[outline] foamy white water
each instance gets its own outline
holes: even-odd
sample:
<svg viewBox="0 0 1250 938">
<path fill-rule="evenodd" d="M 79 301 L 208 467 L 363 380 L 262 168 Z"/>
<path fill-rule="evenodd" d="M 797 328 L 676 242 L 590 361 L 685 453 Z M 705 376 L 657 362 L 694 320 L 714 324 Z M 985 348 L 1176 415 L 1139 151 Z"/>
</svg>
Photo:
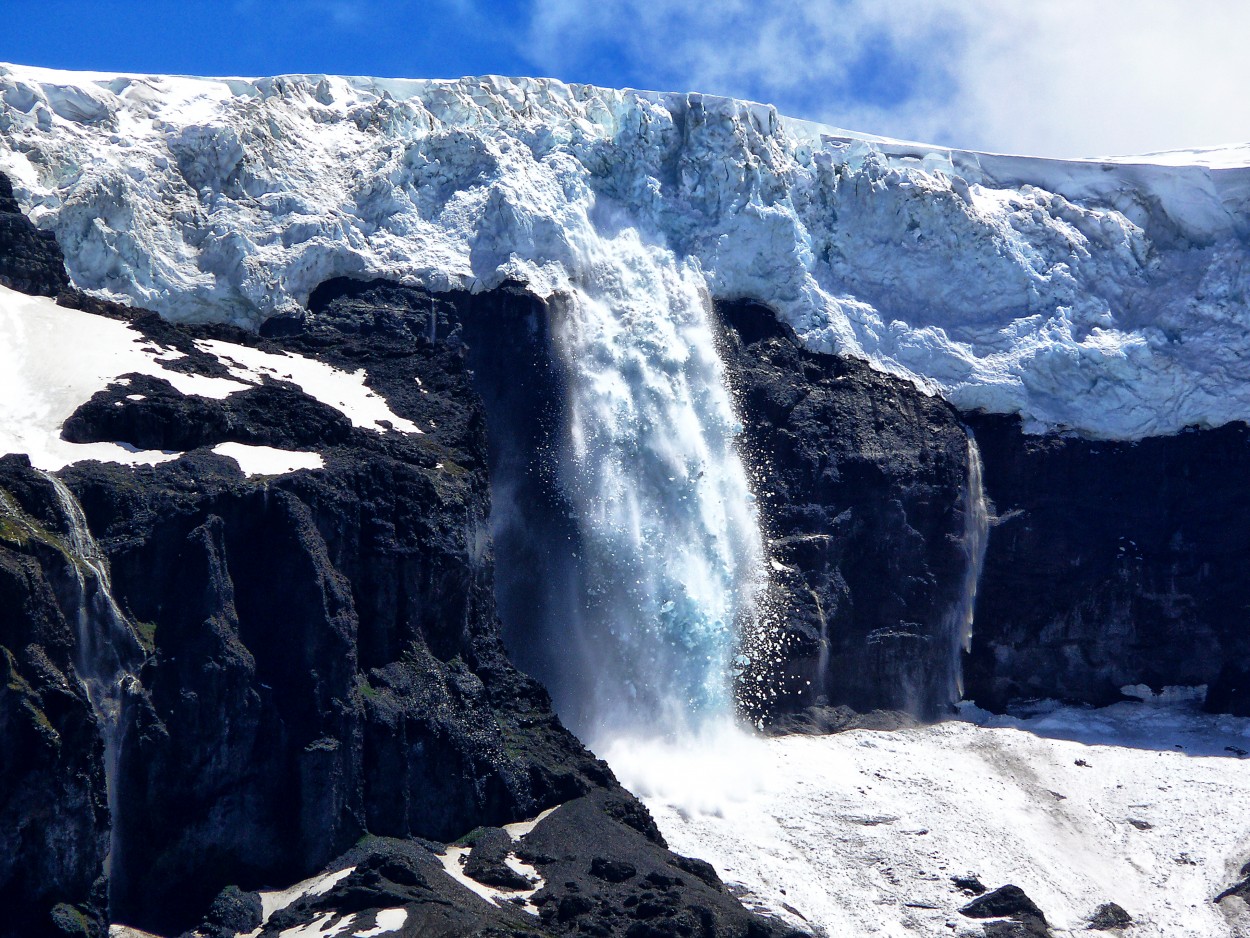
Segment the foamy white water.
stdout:
<svg viewBox="0 0 1250 938">
<path fill-rule="evenodd" d="M 762 578 L 763 550 L 755 505 L 734 439 L 742 432 L 725 386 L 724 369 L 715 346 L 706 284 L 696 263 L 679 261 L 664 247 L 646 242 L 635 228 L 624 226 L 604 235 L 590 225 L 586 235 L 572 246 L 570 288 L 554 302 L 553 338 L 567 377 L 568 437 L 560 473 L 581 533 L 580 574 L 585 587 L 583 619 L 597 634 L 592 720 L 598 727 L 645 726 L 662 732 L 733 712 L 731 664 L 739 625 L 751 615 Z"/>
<path fill-rule="evenodd" d="M 963 699 L 962 655 L 970 652 L 974 631 L 977 592 L 990 532 L 990 520 L 988 503 L 983 481 L 983 468 L 981 454 L 974 436 L 969 430 L 967 447 L 968 469 L 963 494 L 964 531 L 961 544 L 965 557 L 965 573 L 959 602 L 952 615 L 953 663 L 951 673 L 956 677 L 951 702 L 956 704 Z"/>
</svg>

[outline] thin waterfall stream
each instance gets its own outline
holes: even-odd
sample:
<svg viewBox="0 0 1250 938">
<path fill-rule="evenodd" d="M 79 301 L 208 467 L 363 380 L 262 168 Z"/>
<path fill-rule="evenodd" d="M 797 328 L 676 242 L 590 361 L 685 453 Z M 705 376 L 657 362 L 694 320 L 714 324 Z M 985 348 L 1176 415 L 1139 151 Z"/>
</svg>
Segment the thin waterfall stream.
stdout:
<svg viewBox="0 0 1250 938">
<path fill-rule="evenodd" d="M 138 681 L 137 673 L 144 658 L 143 646 L 114 599 L 107 559 L 91 532 L 81 505 L 63 481 L 51 473 L 43 472 L 54 489 L 67 532 L 65 545 L 69 554 L 78 596 L 75 605 L 76 651 L 74 665 L 95 713 L 104 748 L 104 768 L 111 825 L 109 857 L 106 861 L 106 871 L 111 872 L 110 863 L 117 853 L 118 764 L 121 750 L 126 696 L 133 691 Z"/>
<path fill-rule="evenodd" d="M 983 468 L 980 450 L 973 434 L 968 430 L 967 445 L 968 471 L 963 493 L 964 532 L 961 545 L 965 558 L 965 570 L 961 593 L 953 618 L 953 672 L 955 679 L 954 702 L 963 698 L 962 656 L 970 652 L 973 635 L 977 590 L 986 550 L 990 523 L 990 514 L 983 481 Z"/>
</svg>

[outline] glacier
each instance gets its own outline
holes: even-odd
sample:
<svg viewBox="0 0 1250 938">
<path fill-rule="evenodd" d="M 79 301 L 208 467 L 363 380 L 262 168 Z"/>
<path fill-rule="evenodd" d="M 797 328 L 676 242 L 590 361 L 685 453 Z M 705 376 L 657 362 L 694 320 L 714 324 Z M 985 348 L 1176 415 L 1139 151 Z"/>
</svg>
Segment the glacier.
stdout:
<svg viewBox="0 0 1250 938">
<path fill-rule="evenodd" d="M 811 348 L 860 357 L 964 408 L 1021 414 L 1031 431 L 1052 429 L 1107 439 L 1133 439 L 1250 418 L 1250 319 L 1247 315 L 1250 157 L 1247 147 L 1100 160 L 1060 161 L 968 152 L 880 138 L 785 118 L 768 106 L 703 95 L 611 90 L 538 79 L 397 80 L 319 76 L 214 79 L 66 72 L 0 65 L 0 170 L 10 175 L 24 211 L 59 238 L 78 288 L 156 309 L 171 319 L 218 320 L 254 327 L 271 315 L 297 311 L 317 285 L 332 276 L 385 277 L 434 289 L 486 289 L 517 279 L 543 298 L 574 295 L 604 243 L 628 226 L 714 296 L 755 298 L 775 308 Z"/>
<path fill-rule="evenodd" d="M 1094 903 L 1113 897 L 1130 903 L 1142 934 L 1221 934 L 1225 912 L 1208 900 L 1237 875 L 1247 831 L 1210 792 L 1240 792 L 1247 720 L 1167 708 L 1061 709 L 1040 718 L 996 717 L 964 704 L 958 720 L 886 734 L 862 729 L 824 738 L 756 739 L 725 718 L 741 646 L 767 615 L 768 570 L 785 571 L 765 546 L 752 493 L 767 480 L 747 471 L 711 298 L 756 298 L 774 308 L 810 349 L 856 356 L 962 408 L 1023 415 L 1028 429 L 1125 440 L 1250 418 L 1246 293 L 1250 146 L 1102 160 L 1059 161 L 961 151 L 855 133 L 784 118 L 767 106 L 707 96 L 609 90 L 542 80 L 407 81 L 321 76 L 216 79 L 60 72 L 0 65 L 0 171 L 13 178 L 23 210 L 63 245 L 74 285 L 98 296 L 155 308 L 171 319 L 257 327 L 271 315 L 301 315 L 312 291 L 332 277 L 384 278 L 429 289 L 487 291 L 519 280 L 546 302 L 568 396 L 568 432 L 550 453 L 580 535 L 574 555 L 587 588 L 561 611 L 608 621 L 616 646 L 595 645 L 594 713 L 577 728 L 648 803 L 673 844 L 713 859 L 756 906 L 803 926 L 892 934 L 911 926 L 973 934 L 948 912 L 960 898 L 948 875 L 972 868 L 995 882 L 1022 882 L 1043 901 L 1058 934 L 1082 933 Z M 206 396 L 226 396 L 279 377 L 380 435 L 437 433 L 396 416 L 358 373 L 210 339 L 195 344 L 223 367 L 217 378 L 168 370 L 175 354 L 117 322 L 0 289 L 0 382 L 16 403 L 0 422 L 0 440 L 48 472 L 90 456 L 138 465 L 180 455 L 60 440 L 63 419 L 100 387 L 136 370 Z M 968 650 L 981 563 L 996 516 L 984 489 L 977 443 L 970 435 L 962 511 L 963 592 L 949 619 L 953 656 Z M 126 687 L 134 635 L 106 608 L 78 644 L 115 643 L 77 669 L 112 695 L 92 698 L 107 720 Z M 251 477 L 325 465 L 319 454 L 225 443 L 213 447 Z M 81 508 L 52 475 L 75 545 L 83 591 L 112 602 Z M 343 870 L 262 897 L 263 908 L 332 886 Z M 447 872 L 458 873 L 456 846 L 442 855 Z"/>
</svg>

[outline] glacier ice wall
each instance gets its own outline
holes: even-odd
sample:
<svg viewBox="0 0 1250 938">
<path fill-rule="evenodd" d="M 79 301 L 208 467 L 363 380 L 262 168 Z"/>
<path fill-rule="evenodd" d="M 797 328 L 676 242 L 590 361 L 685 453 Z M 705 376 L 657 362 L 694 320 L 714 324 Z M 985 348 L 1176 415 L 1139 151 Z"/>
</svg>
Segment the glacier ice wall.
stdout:
<svg viewBox="0 0 1250 938">
<path fill-rule="evenodd" d="M 871 138 L 781 118 L 766 106 L 704 96 L 615 91 L 542 80 L 409 81 L 312 76 L 218 80 L 57 72 L 0 66 L 0 166 L 39 225 L 57 231 L 78 287 L 156 308 L 173 318 L 227 319 L 248 325 L 299 305 L 319 282 L 333 275 L 387 276 L 432 287 L 488 288 L 508 278 L 524 279 L 541 295 L 569 294 L 579 245 L 592 238 L 591 213 L 609 208 L 698 268 L 714 296 L 752 296 L 776 307 L 811 347 L 862 356 L 964 406 L 1024 414 L 1033 428 L 1066 427 L 1094 436 L 1129 438 L 1250 417 L 1250 332 L 1247 314 L 1250 150 L 1158 156 L 1135 161 L 1065 162 L 975 154 Z"/>
</svg>

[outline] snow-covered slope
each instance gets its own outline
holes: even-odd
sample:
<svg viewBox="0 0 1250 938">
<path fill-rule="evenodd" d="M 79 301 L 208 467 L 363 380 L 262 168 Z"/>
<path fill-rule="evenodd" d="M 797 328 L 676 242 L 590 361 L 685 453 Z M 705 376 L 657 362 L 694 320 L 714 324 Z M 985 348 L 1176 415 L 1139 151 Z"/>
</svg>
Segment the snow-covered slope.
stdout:
<svg viewBox="0 0 1250 938">
<path fill-rule="evenodd" d="M 311 358 L 271 353 L 222 341 L 200 340 L 195 347 L 228 372 L 231 377 L 211 377 L 167 367 L 187 356 L 177 349 L 160 347 L 126 323 L 59 306 L 50 298 L 25 296 L 0 285 L 0 393 L 5 403 L 0 410 L 0 454 L 25 453 L 36 468 L 51 472 L 86 459 L 145 466 L 177 458 L 181 452 L 139 449 L 122 442 L 74 443 L 62 437 L 62 426 L 92 395 L 115 383 L 129 386 L 131 374 L 149 375 L 167 381 L 183 394 L 220 399 L 263 384 L 267 377 L 290 384 L 347 416 L 354 425 L 381 433 L 391 429 L 409 433 L 422 432 L 416 425 L 394 414 L 379 395 L 365 387 L 363 370 L 351 374 Z M 301 468 L 319 468 L 323 463 L 320 455 L 238 443 L 221 443 L 214 450 L 237 461 L 246 474 L 279 474 Z"/>
<path fill-rule="evenodd" d="M 591 249 L 625 227 L 697 266 L 714 295 L 755 297 L 776 306 L 812 347 L 857 354 L 939 391 L 961 406 L 1022 412 L 1034 427 L 1066 426 L 1092 435 L 1127 438 L 1250 417 L 1250 315 L 1247 311 L 1250 162 L 1246 148 L 1102 162 L 1066 162 L 968 153 L 855 135 L 778 116 L 770 107 L 704 96 L 614 91 L 542 80 L 412 81 L 306 76 L 252 80 L 103 75 L 0 66 L 0 169 L 12 175 L 24 208 L 61 239 L 75 283 L 83 289 L 157 308 L 173 318 L 221 319 L 250 324 L 301 304 L 320 281 L 340 274 L 388 276 L 436 287 L 490 287 L 511 276 L 548 295 L 577 283 Z"/>
<path fill-rule="evenodd" d="M 1062 708 L 1027 719 L 994 717 L 965 705 L 965 720 L 890 732 L 853 731 L 826 737 L 753 738 L 730 732 L 705 737 L 701 746 L 621 739 L 601 751 L 628 787 L 643 797 L 672 847 L 706 859 L 752 903 L 781 915 L 798 927 L 815 926 L 834 936 L 982 935 L 981 923 L 957 913 L 971 899 L 952 880 L 976 876 L 989 890 L 1012 882 L 1040 906 L 1056 936 L 1089 935 L 1088 920 L 1101 904 L 1114 901 L 1135 918 L 1128 934 L 1148 938 L 1201 938 L 1246 934 L 1246 910 L 1241 900 L 1212 901 L 1241 877 L 1250 823 L 1238 806 L 1250 795 L 1250 766 L 1238 753 L 1250 746 L 1250 720 L 1213 716 L 1163 701 L 1119 704 L 1104 710 Z"/>
</svg>

